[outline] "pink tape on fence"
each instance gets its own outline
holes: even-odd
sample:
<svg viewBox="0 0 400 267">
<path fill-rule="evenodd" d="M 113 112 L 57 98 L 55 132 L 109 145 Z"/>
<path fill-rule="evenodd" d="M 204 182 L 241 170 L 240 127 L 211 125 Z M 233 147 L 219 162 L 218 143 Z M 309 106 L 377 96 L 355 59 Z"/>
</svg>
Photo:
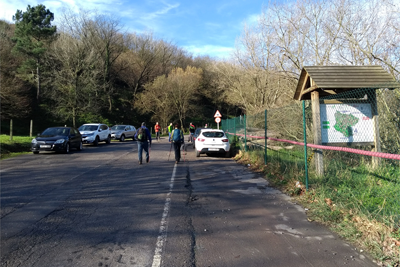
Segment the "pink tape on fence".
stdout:
<svg viewBox="0 0 400 267">
<path fill-rule="evenodd" d="M 353 153 L 363 155 L 376 157 L 390 159 L 396 160 L 400 160 L 400 155 L 398 154 L 394 154 L 368 151 L 356 149 L 351 148 L 343 147 L 328 146 L 311 144 L 307 144 L 307 147 L 329 150 L 330 150 Z M 300 145 L 304 146 L 304 142 L 298 142 L 289 140 L 273 138 L 267 137 L 267 139 L 275 141 L 283 142 L 292 144 L 296 145 Z M 265 137 L 247 135 L 247 137 L 259 139 L 265 139 Z M 242 134 L 235 134 L 238 136 L 245 136 Z M 235 135 L 232 133 L 226 132 L 233 135 Z"/>
</svg>

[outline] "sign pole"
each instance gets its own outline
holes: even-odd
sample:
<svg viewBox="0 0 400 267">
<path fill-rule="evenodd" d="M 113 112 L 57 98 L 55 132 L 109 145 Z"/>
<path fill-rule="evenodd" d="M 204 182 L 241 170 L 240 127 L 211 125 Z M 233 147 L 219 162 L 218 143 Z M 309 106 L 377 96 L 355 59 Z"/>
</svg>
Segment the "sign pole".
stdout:
<svg viewBox="0 0 400 267">
<path fill-rule="evenodd" d="M 222 116 L 218 110 L 217 110 L 214 116 L 215 117 L 215 121 L 217 124 L 217 129 L 219 129 L 219 123 L 221 122 L 221 118 Z"/>
</svg>

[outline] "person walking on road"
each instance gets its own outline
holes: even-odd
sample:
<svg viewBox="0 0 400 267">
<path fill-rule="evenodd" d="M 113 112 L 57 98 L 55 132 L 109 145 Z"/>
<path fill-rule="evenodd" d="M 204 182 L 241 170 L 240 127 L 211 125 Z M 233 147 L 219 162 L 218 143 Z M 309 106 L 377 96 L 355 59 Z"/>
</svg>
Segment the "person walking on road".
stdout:
<svg viewBox="0 0 400 267">
<path fill-rule="evenodd" d="M 155 129 L 156 136 L 156 140 L 159 141 L 160 139 L 160 138 L 161 127 L 158 122 L 156 122 Z"/>
<path fill-rule="evenodd" d="M 168 126 L 169 140 L 167 141 L 171 142 L 171 134 L 174 128 L 172 123 L 171 122 L 169 126 Z"/>
<path fill-rule="evenodd" d="M 181 156 L 181 152 L 180 152 L 182 144 L 184 144 L 184 139 L 183 132 L 184 131 L 180 130 L 180 126 L 177 122 L 177 124 L 175 124 L 175 128 L 172 132 L 171 135 L 171 139 L 174 145 L 175 156 L 175 160 L 176 160 L 175 164 L 178 164 L 180 160 Z"/>
<path fill-rule="evenodd" d="M 189 128 L 190 135 L 189 136 L 189 142 L 193 142 L 193 138 L 195 131 L 195 127 L 191 121 Z"/>
<path fill-rule="evenodd" d="M 143 149 L 146 153 L 146 162 L 148 163 L 150 158 L 149 153 L 149 146 L 151 149 L 152 138 L 151 140 L 151 135 L 149 131 L 146 126 L 145 122 L 143 122 L 140 127 L 136 132 L 134 137 L 137 141 L 138 147 L 138 154 L 139 164 L 142 164 L 142 155 Z"/>
</svg>

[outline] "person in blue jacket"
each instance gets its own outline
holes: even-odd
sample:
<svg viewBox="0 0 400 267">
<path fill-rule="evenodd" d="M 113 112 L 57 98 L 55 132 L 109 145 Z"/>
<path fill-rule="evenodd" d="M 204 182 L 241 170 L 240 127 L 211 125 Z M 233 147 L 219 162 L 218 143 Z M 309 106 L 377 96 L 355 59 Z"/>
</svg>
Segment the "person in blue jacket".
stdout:
<svg viewBox="0 0 400 267">
<path fill-rule="evenodd" d="M 146 162 L 148 163 L 150 158 L 149 153 L 149 147 L 151 148 L 152 139 L 151 136 L 150 132 L 146 126 L 146 122 L 142 122 L 141 126 L 136 132 L 134 137 L 137 141 L 138 147 L 138 154 L 139 164 L 142 164 L 142 151 L 144 150 L 146 153 Z"/>
<path fill-rule="evenodd" d="M 178 123 L 175 124 L 175 129 L 172 131 L 171 136 L 171 141 L 173 142 L 174 146 L 176 164 L 178 164 L 180 160 L 181 156 L 181 152 L 180 151 L 182 144 L 184 144 L 184 139 L 183 132 L 180 128 L 180 124 Z"/>
</svg>

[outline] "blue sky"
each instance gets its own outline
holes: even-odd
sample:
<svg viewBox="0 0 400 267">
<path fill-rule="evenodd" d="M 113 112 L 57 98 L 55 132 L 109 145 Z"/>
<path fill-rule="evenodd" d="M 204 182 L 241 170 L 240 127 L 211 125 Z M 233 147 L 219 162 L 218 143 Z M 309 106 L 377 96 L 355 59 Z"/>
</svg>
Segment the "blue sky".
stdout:
<svg viewBox="0 0 400 267">
<path fill-rule="evenodd" d="M 154 37 L 168 41 L 186 50 L 195 56 L 206 55 L 216 58 L 227 58 L 234 47 L 236 38 L 241 34 L 245 23 L 252 24 L 261 12 L 263 4 L 267 1 L 259 0 L 141 0 L 128 1 L 122 0 L 52 0 L 46 1 L 0 0 L 0 18 L 10 22 L 17 9 L 25 11 L 28 5 L 35 6 L 42 3 L 55 14 L 55 20 L 53 24 L 57 25 L 57 14 L 65 6 L 77 11 L 81 9 L 95 11 L 117 17 L 128 32 L 137 33 L 152 32 Z"/>
</svg>

